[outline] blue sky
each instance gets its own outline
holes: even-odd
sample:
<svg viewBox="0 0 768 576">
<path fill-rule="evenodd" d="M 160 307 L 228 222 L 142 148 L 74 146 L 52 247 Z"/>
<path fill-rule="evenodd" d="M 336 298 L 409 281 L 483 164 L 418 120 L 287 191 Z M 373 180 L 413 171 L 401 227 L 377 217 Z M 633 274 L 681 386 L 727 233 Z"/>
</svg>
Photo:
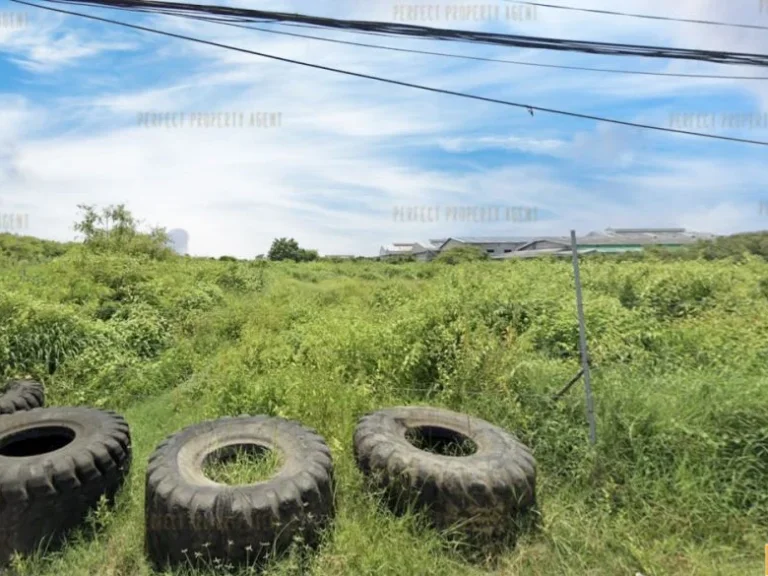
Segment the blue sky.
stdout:
<svg viewBox="0 0 768 576">
<path fill-rule="evenodd" d="M 760 214 L 759 203 L 766 200 L 768 148 L 628 128 L 467 100 L 335 74 L 46 11 L 0 0 L 0 13 L 27 13 L 25 27 L 0 26 L 0 214 L 28 214 L 30 235 L 71 241 L 78 204 L 126 204 L 145 224 L 187 229 L 191 254 L 248 258 L 267 251 L 273 237 L 290 236 L 323 254 L 375 254 L 384 243 L 451 236 L 566 235 L 572 227 L 581 233 L 612 227 L 678 226 L 704 232 L 725 233 L 766 229 L 768 214 Z M 341 69 L 533 105 L 668 127 L 673 113 L 762 114 L 767 110 L 768 81 L 710 80 L 594 73 L 452 59 L 345 46 L 169 17 L 73 6 L 78 11 Z M 534 20 L 446 20 L 445 6 L 474 3 L 434 0 L 426 4 L 443 6 L 439 19 L 412 23 L 448 28 L 500 31 L 538 36 L 768 54 L 768 36 L 762 31 L 625 18 L 538 8 Z M 274 27 L 280 29 L 354 41 L 539 63 L 669 72 L 768 76 L 767 69 L 668 60 L 577 54 L 366 36 L 340 32 Z M 768 10 L 761 11 L 760 0 L 731 2 L 622 0 L 621 11 L 768 25 Z M 395 207 L 454 206 L 537 206 L 539 218 L 536 222 L 397 222 L 393 216 Z M 410 3 L 385 0 L 260 1 L 259 8 L 351 19 L 393 21 L 396 7 Z M 189 126 L 190 113 L 282 113 L 280 127 L 209 128 Z M 186 114 L 186 125 L 177 128 L 139 126 L 138 115 L 151 112 Z M 737 129 L 711 128 L 713 133 L 768 141 L 768 125 Z M 566 4 L 599 9 L 617 9 L 612 0 L 569 0 Z M 490 0 L 475 4 L 505 6 L 507 2 Z M 229 5 L 254 7 L 253 2 L 225 2 Z"/>
</svg>

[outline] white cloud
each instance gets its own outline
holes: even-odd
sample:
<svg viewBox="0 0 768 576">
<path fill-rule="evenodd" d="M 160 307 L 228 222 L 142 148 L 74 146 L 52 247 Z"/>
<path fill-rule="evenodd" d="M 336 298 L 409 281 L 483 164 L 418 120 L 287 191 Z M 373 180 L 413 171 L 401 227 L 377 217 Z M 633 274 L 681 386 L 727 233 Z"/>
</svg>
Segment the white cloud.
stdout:
<svg viewBox="0 0 768 576">
<path fill-rule="evenodd" d="M 546 140 L 542 139 L 523 138 L 514 136 L 483 136 L 478 138 L 465 137 L 451 138 L 440 140 L 439 145 L 449 152 L 472 152 L 492 148 L 499 148 L 509 150 L 514 150 L 531 153 L 552 153 L 561 149 L 566 145 L 563 141 L 551 139 Z"/>
<path fill-rule="evenodd" d="M 0 27 L 0 54 L 6 53 L 10 61 L 33 74 L 43 74 L 52 72 L 62 67 L 82 64 L 84 60 L 109 51 L 130 51 L 137 47 L 135 43 L 113 37 L 110 41 L 89 40 L 85 38 L 82 28 L 72 31 L 68 30 L 67 25 L 72 21 L 66 21 L 59 15 L 29 7 L 25 10 L 13 11 L 25 15 L 24 25 L 20 27 Z"/>
</svg>

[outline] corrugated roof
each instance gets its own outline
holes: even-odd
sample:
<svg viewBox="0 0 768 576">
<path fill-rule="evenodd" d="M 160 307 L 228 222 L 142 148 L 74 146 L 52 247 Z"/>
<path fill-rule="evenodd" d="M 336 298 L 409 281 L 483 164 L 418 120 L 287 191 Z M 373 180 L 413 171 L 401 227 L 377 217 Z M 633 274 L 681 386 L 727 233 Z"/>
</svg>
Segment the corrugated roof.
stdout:
<svg viewBox="0 0 768 576">
<path fill-rule="evenodd" d="M 639 245 L 672 244 L 692 244 L 702 238 L 681 234 L 664 234 L 634 235 L 623 235 L 577 238 L 577 244 L 600 245 L 626 245 L 630 244 Z"/>
<path fill-rule="evenodd" d="M 395 253 L 407 253 L 413 251 L 413 244 L 406 245 L 398 244 L 383 246 L 381 249 L 382 252 Z"/>
<path fill-rule="evenodd" d="M 713 237 L 713 235 L 701 234 L 677 234 L 673 233 L 659 234 L 619 234 L 615 235 L 597 234 L 593 233 L 586 236 L 577 237 L 577 244 L 582 245 L 628 245 L 681 244 L 691 244 L 701 239 L 707 239 Z M 537 237 L 532 242 L 556 242 L 570 245 L 570 237 Z"/>
<path fill-rule="evenodd" d="M 395 243 L 386 246 L 382 246 L 380 250 L 380 255 L 411 254 L 416 254 L 438 250 L 439 249 L 428 242 L 415 242 L 413 243 Z"/>
<path fill-rule="evenodd" d="M 480 244 L 513 243 L 523 243 L 532 241 L 535 237 L 526 236 L 528 237 L 455 237 L 447 239 L 445 241 L 452 239 L 463 243 Z"/>
<path fill-rule="evenodd" d="M 679 234 L 686 233 L 686 228 L 607 228 L 606 232 L 618 234 Z"/>
</svg>

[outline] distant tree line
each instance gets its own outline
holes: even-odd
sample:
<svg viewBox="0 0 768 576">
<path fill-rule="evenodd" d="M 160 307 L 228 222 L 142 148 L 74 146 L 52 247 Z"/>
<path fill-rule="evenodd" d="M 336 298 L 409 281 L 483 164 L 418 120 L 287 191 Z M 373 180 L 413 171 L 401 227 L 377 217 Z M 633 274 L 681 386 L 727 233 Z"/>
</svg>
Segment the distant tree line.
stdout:
<svg viewBox="0 0 768 576">
<path fill-rule="evenodd" d="M 169 244 L 170 240 L 165 228 L 155 227 L 143 232 L 140 228 L 140 223 L 123 204 L 97 210 L 93 205 L 78 205 L 82 218 L 74 224 L 74 229 L 82 235 L 84 248 L 99 252 L 112 251 L 137 255 L 141 254 L 157 259 L 172 258 L 175 254 Z M 651 246 L 641 251 L 612 254 L 595 253 L 582 256 L 591 259 L 610 259 L 614 261 L 638 261 L 648 257 L 666 260 L 693 260 L 698 259 L 713 260 L 729 258 L 741 259 L 746 253 L 768 260 L 768 230 L 720 237 L 709 240 L 701 240 L 692 245 L 677 247 Z M 5 259 L 16 261 L 42 261 L 62 255 L 76 243 L 62 243 L 8 234 L 0 234 L 0 260 Z M 256 260 L 307 262 L 320 260 L 317 250 L 303 249 L 294 238 L 274 238 L 268 253 L 255 256 Z M 434 262 L 453 264 L 469 261 L 487 260 L 489 255 L 473 246 L 462 246 L 438 254 Z M 327 257 L 322 260 L 335 262 L 350 261 L 383 261 L 394 264 L 414 262 L 415 258 L 409 255 L 391 257 L 357 257 L 349 258 Z M 220 261 L 239 261 L 234 256 L 225 255 L 218 257 Z"/>
</svg>

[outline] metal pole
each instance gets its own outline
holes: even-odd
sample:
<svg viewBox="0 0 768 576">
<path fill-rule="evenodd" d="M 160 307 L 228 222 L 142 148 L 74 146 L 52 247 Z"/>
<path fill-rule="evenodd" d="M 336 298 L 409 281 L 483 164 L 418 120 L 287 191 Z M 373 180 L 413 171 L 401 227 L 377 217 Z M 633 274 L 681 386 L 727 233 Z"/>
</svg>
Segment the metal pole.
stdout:
<svg viewBox="0 0 768 576">
<path fill-rule="evenodd" d="M 571 244 L 575 283 L 576 290 L 577 308 L 579 324 L 579 336 L 582 367 L 585 384 L 587 411 L 587 417 L 589 425 L 589 434 L 591 446 L 596 444 L 596 427 L 589 366 L 587 351 L 585 323 L 583 309 L 582 294 L 580 281 L 576 235 L 575 230 L 571 230 Z"/>
<path fill-rule="evenodd" d="M 583 368 L 577 375 L 573 377 L 563 389 L 554 396 L 554 399 L 557 400 L 561 398 L 583 375 Z"/>
</svg>

